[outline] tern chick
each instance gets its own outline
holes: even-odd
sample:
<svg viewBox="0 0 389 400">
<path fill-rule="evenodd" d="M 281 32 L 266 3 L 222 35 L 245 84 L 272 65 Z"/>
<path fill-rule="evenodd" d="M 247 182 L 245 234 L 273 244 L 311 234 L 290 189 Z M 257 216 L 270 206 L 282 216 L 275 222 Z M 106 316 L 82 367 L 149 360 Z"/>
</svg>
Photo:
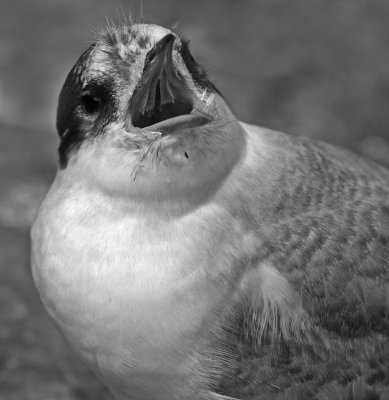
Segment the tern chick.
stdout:
<svg viewBox="0 0 389 400">
<path fill-rule="evenodd" d="M 170 30 L 154 25 L 139 24 L 107 28 L 78 60 L 66 79 L 59 98 L 57 125 L 60 138 L 58 172 L 32 227 L 32 266 L 34 279 L 45 307 L 75 351 L 96 372 L 118 400 L 227 399 L 330 399 L 357 387 L 361 393 L 381 393 L 388 384 L 389 286 L 389 171 L 348 152 L 323 143 L 292 137 L 238 121 L 217 89 L 191 55 L 186 41 Z"/>
</svg>

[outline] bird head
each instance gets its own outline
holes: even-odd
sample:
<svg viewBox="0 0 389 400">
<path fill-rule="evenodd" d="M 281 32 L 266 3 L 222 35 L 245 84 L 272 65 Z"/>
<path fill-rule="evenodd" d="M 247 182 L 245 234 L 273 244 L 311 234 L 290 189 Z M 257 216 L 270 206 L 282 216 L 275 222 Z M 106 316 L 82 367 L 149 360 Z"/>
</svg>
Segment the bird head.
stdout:
<svg viewBox="0 0 389 400">
<path fill-rule="evenodd" d="M 57 124 L 60 140 L 59 153 L 60 173 L 71 175 L 77 180 L 86 181 L 102 190 L 121 195 L 151 199 L 159 199 L 174 196 L 196 198 L 216 189 L 240 157 L 245 142 L 243 130 L 218 91 L 208 78 L 203 68 L 193 59 L 186 41 L 170 30 L 154 25 L 137 24 L 129 26 L 107 27 L 97 39 L 80 57 L 67 77 L 59 97 Z"/>
</svg>

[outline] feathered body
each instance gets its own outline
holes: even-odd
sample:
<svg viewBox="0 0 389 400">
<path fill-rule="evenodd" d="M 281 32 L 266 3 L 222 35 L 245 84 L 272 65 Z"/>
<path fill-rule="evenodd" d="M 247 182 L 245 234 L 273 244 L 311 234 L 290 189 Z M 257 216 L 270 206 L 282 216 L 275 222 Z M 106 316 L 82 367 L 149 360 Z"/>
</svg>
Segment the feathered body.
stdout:
<svg viewBox="0 0 389 400">
<path fill-rule="evenodd" d="M 146 24 L 110 29 L 79 60 L 66 81 L 59 101 L 60 169 L 32 228 L 32 258 L 34 279 L 45 306 L 75 350 L 107 384 L 118 399 L 313 399 L 376 399 L 388 386 L 389 278 L 389 171 L 343 150 L 325 144 L 292 137 L 236 121 L 226 103 L 191 56 L 183 40 L 166 29 Z"/>
</svg>

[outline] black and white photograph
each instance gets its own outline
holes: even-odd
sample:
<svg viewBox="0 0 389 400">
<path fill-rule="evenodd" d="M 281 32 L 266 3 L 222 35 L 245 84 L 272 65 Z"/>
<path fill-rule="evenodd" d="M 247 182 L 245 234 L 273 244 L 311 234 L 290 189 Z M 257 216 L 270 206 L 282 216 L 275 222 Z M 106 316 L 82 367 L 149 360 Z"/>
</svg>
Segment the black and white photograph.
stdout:
<svg viewBox="0 0 389 400">
<path fill-rule="evenodd" d="M 389 400 L 389 0 L 2 0 L 0 9 L 0 400 Z"/>
</svg>

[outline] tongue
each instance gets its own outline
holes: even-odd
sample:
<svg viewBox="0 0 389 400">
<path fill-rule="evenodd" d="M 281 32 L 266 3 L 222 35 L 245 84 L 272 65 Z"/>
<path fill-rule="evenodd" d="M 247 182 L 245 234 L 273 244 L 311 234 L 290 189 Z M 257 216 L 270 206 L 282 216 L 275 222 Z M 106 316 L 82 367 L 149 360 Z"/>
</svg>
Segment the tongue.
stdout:
<svg viewBox="0 0 389 400">
<path fill-rule="evenodd" d="M 162 133 L 162 137 L 175 131 L 187 128 L 202 126 L 206 124 L 211 121 L 211 116 L 208 115 L 197 110 L 195 110 L 190 114 L 181 115 L 165 120 L 161 121 L 147 127 L 147 131 L 157 131 Z"/>
</svg>

